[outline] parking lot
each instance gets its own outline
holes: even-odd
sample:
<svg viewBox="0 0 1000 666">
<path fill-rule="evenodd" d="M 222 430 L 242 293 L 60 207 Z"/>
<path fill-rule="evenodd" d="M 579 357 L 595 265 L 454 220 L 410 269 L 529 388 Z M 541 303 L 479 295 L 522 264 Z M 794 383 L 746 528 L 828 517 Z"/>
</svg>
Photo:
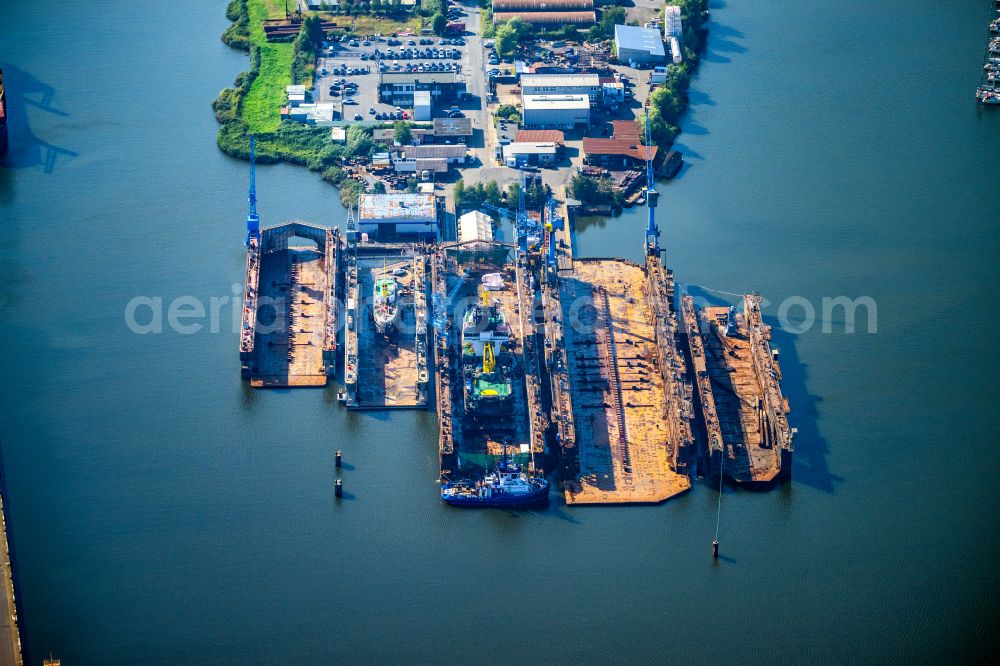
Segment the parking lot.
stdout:
<svg viewBox="0 0 1000 666">
<path fill-rule="evenodd" d="M 406 109 L 383 103 L 378 100 L 379 75 L 381 71 L 419 74 L 423 72 L 454 72 L 468 79 L 469 59 L 466 37 L 454 36 L 441 38 L 432 36 L 400 35 L 396 37 L 386 36 L 374 36 L 331 43 L 318 60 L 314 96 L 317 102 L 334 102 L 337 106 L 334 120 L 382 122 L 400 119 L 412 119 L 412 109 Z M 434 108 L 434 116 L 447 115 L 447 109 Z"/>
</svg>

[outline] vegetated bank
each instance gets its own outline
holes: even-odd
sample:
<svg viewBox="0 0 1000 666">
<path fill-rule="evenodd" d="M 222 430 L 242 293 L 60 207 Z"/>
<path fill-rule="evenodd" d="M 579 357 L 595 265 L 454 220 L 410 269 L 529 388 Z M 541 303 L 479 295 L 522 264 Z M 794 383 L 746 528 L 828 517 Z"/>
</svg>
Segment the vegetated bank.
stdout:
<svg viewBox="0 0 1000 666">
<path fill-rule="evenodd" d="M 255 135 L 257 160 L 263 163 L 283 161 L 303 165 L 321 174 L 323 179 L 339 187 L 341 199 L 345 205 L 355 202 L 364 187 L 342 168 L 353 160 L 387 148 L 372 141 L 372 129 L 356 125 L 348 126 L 345 144 L 332 142 L 329 127 L 318 127 L 280 120 L 280 109 L 284 102 L 286 86 L 300 83 L 312 89 L 315 61 L 325 36 L 319 15 L 306 15 L 298 34 L 283 42 L 266 41 L 262 22 L 267 18 L 285 18 L 284 0 L 231 0 L 225 13 L 233 23 L 221 36 L 227 45 L 249 52 L 249 69 L 237 75 L 232 86 L 221 91 L 212 106 L 220 126 L 217 142 L 221 150 L 235 157 L 249 160 L 249 135 Z M 350 18 L 354 30 L 401 29 L 390 19 L 371 16 Z M 356 3 L 342 13 L 351 14 L 362 4 Z"/>
</svg>

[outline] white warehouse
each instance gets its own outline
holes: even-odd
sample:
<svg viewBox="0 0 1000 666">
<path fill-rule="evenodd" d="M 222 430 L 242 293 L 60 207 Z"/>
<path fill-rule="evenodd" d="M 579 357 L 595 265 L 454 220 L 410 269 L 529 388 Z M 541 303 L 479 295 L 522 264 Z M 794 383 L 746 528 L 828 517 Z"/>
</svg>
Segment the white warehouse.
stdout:
<svg viewBox="0 0 1000 666">
<path fill-rule="evenodd" d="M 586 95 L 523 95 L 523 127 L 529 129 L 571 129 L 577 126 L 590 126 L 590 98 Z"/>
<path fill-rule="evenodd" d="M 540 95 L 549 94 L 572 95 L 587 95 L 593 104 L 597 103 L 601 96 L 601 85 L 599 75 L 583 73 L 581 74 L 522 74 L 520 78 L 521 89 L 524 95 Z"/>
</svg>

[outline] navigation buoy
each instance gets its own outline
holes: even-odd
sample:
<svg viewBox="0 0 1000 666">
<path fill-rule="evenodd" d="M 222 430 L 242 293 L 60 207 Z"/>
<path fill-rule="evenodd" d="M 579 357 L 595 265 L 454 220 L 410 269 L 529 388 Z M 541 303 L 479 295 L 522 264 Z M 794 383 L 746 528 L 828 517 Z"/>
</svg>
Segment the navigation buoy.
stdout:
<svg viewBox="0 0 1000 666">
<path fill-rule="evenodd" d="M 719 544 L 718 540 L 713 540 L 713 559 L 718 559 L 719 555 Z"/>
<path fill-rule="evenodd" d="M 342 451 L 338 450 L 335 455 L 335 464 L 336 468 L 341 468 L 342 466 Z"/>
<path fill-rule="evenodd" d="M 335 482 L 335 496 L 339 498 L 343 496 L 342 480 L 338 479 Z"/>
</svg>

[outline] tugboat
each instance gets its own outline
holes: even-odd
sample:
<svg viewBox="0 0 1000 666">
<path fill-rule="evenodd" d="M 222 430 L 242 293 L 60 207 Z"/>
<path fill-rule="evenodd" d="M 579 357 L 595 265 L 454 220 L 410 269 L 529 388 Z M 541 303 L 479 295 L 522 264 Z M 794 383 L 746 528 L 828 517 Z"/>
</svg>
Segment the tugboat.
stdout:
<svg viewBox="0 0 1000 666">
<path fill-rule="evenodd" d="M 373 298 L 374 302 L 373 315 L 377 331 L 383 335 L 387 335 L 396 323 L 400 313 L 398 302 L 399 285 L 395 278 L 383 269 L 382 273 L 376 278 L 373 289 Z"/>
<path fill-rule="evenodd" d="M 467 309 L 463 318 L 462 338 L 464 385 L 464 404 L 467 413 L 481 417 L 487 417 L 510 413 L 513 397 L 511 377 L 511 356 L 509 348 L 511 335 L 500 300 L 494 300 L 493 305 L 488 305 L 489 291 L 484 289 L 482 293 L 482 304 L 474 304 Z"/>
<path fill-rule="evenodd" d="M 482 479 L 474 482 L 464 481 L 445 483 L 441 489 L 441 499 L 451 505 L 473 507 L 521 507 L 534 505 L 546 501 L 548 497 L 549 483 L 546 479 L 530 477 L 522 471 L 521 466 L 509 459 L 507 452 L 508 440 L 504 439 L 504 450 L 503 459 L 497 463 L 494 471 L 486 474 Z"/>
</svg>

